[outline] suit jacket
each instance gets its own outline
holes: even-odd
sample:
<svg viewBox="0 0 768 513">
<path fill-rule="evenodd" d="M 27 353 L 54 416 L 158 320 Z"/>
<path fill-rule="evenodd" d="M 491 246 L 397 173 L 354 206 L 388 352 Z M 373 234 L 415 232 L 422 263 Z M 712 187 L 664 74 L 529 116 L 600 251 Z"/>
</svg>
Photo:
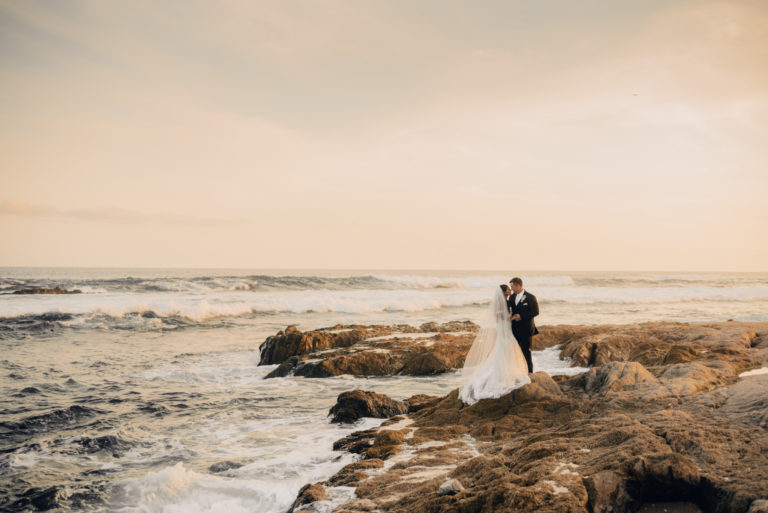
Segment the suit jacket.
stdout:
<svg viewBox="0 0 768 513">
<path fill-rule="evenodd" d="M 524 291 L 523 296 L 519 303 L 515 305 L 516 294 L 511 294 L 508 300 L 508 305 L 512 314 L 520 314 L 521 321 L 512 321 L 512 330 L 516 337 L 521 336 L 530 337 L 539 333 L 535 325 L 534 319 L 539 313 L 539 307 L 536 297 L 528 291 Z"/>
</svg>

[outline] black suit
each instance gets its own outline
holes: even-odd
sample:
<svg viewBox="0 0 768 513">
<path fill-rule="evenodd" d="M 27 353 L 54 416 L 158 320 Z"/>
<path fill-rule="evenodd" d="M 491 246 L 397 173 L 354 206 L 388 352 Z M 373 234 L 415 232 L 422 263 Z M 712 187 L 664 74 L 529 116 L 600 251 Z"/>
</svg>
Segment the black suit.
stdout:
<svg viewBox="0 0 768 513">
<path fill-rule="evenodd" d="M 512 321 L 511 325 L 513 333 L 519 344 L 527 362 L 529 372 L 533 372 L 533 366 L 531 354 L 532 337 L 539 333 L 535 325 L 534 319 L 539 313 L 538 303 L 536 297 L 532 294 L 524 290 L 522 298 L 518 304 L 515 304 L 516 294 L 512 294 L 508 300 L 508 305 L 512 315 L 519 314 L 522 320 L 518 321 Z"/>
</svg>

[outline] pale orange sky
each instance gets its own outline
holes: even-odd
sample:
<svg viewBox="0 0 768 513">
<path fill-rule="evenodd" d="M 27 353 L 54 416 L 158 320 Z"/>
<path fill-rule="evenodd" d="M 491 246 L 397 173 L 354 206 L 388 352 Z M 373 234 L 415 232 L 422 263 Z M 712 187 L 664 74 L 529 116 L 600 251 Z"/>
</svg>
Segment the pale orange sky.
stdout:
<svg viewBox="0 0 768 513">
<path fill-rule="evenodd" d="M 760 1 L 489 1 L 478 4 L 448 1 L 156 2 L 0 0 L 0 266 L 132 266 L 209 267 L 768 271 L 768 3 Z"/>
</svg>

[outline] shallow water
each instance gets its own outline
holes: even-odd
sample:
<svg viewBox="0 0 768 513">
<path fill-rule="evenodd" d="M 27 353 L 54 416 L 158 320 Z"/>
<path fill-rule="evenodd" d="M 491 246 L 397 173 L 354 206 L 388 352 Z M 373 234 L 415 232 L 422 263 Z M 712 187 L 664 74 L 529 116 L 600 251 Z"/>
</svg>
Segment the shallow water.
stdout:
<svg viewBox="0 0 768 513">
<path fill-rule="evenodd" d="M 325 479 L 354 458 L 349 454 L 332 452 L 332 442 L 353 431 L 380 423 L 370 418 L 355 426 L 331 425 L 326 415 L 339 393 L 356 388 L 375 390 L 400 399 L 417 393 L 444 394 L 459 386 L 459 372 L 430 378 L 396 377 L 368 379 L 345 376 L 327 379 L 285 378 L 262 380 L 273 367 L 259 367 L 258 344 L 290 323 L 305 329 L 342 323 L 411 323 L 478 318 L 496 281 L 505 281 L 498 273 L 478 273 L 383 275 L 372 273 L 301 273 L 269 275 L 256 271 L 150 270 L 4 270 L 0 276 L 0 289 L 9 292 L 31 286 L 59 286 L 84 290 L 83 294 L 59 296 L 0 295 L 0 473 L 0 509 L 15 511 L 285 511 L 303 483 Z M 626 322 L 649 320 L 768 320 L 768 275 L 595 275 L 570 276 L 554 273 L 524 278 L 543 305 L 540 324 Z M 551 350 L 534 353 L 535 367 L 555 373 L 576 373 Z"/>
</svg>

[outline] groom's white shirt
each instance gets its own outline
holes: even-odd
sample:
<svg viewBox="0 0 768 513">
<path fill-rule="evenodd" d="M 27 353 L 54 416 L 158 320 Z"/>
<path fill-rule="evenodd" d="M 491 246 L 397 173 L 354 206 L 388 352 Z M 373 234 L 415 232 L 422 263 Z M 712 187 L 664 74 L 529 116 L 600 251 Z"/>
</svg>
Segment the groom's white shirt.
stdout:
<svg viewBox="0 0 768 513">
<path fill-rule="evenodd" d="M 523 289 L 520 294 L 516 295 L 515 298 L 515 306 L 517 306 L 520 302 L 522 298 L 525 294 L 525 290 Z"/>
</svg>

